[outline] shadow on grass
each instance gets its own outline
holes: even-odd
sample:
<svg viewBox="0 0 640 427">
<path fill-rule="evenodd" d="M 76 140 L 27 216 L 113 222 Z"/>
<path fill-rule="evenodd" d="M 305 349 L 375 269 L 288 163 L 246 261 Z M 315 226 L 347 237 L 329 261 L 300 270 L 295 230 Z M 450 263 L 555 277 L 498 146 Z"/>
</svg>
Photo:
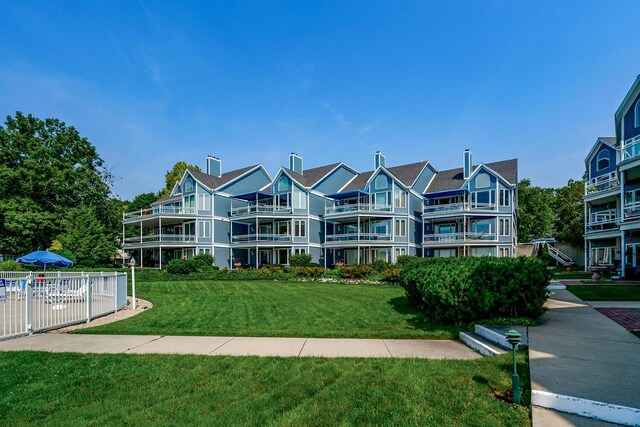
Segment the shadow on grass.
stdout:
<svg viewBox="0 0 640 427">
<path fill-rule="evenodd" d="M 391 307 L 398 313 L 411 316 L 412 317 L 406 319 L 407 324 L 413 329 L 425 331 L 434 331 L 434 329 L 441 329 L 447 331 L 451 331 L 460 328 L 452 325 L 447 325 L 433 321 L 427 317 L 425 313 L 411 306 L 407 297 L 405 296 L 392 298 L 388 302 Z"/>
</svg>

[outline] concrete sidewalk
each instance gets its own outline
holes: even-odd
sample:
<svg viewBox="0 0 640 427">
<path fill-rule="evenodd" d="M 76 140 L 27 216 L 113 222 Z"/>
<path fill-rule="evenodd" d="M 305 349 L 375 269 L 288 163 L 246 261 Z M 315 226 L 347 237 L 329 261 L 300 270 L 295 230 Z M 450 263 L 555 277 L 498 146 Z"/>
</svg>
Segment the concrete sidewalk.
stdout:
<svg viewBox="0 0 640 427">
<path fill-rule="evenodd" d="M 0 351 L 23 351 L 27 350 L 57 352 L 100 353 L 229 355 L 236 356 L 328 357 L 420 358 L 429 359 L 473 359 L 482 357 L 457 340 L 408 340 L 386 339 L 334 339 L 310 338 L 235 337 L 165 336 L 59 334 L 43 334 L 8 340 L 0 342 Z"/>
<path fill-rule="evenodd" d="M 555 290 L 547 303 L 548 310 L 542 317 L 540 326 L 529 329 L 530 345 L 529 349 L 532 398 L 533 403 L 551 402 L 551 406 L 562 409 L 565 404 L 586 413 L 593 410 L 620 414 L 625 413 L 635 419 L 635 411 L 628 411 L 612 406 L 617 405 L 632 408 L 640 408 L 640 368 L 640 340 L 567 290 Z M 561 421 L 573 426 L 572 417 L 533 406 L 533 426 L 546 426 L 553 419 L 553 425 L 562 425 Z M 590 401 L 602 402 L 606 405 L 592 405 Z M 583 419 L 585 425 L 591 421 Z"/>
</svg>

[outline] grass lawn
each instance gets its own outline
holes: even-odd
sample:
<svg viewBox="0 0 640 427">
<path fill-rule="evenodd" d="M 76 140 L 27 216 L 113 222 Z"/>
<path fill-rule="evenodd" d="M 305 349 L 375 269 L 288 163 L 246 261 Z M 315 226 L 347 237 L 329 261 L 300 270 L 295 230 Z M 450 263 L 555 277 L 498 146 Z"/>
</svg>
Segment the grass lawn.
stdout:
<svg viewBox="0 0 640 427">
<path fill-rule="evenodd" d="M 401 287 L 388 285 L 365 285 L 326 283 L 276 282 L 256 281 L 237 282 L 219 281 L 176 281 L 172 282 L 144 282 L 137 284 L 137 296 L 150 301 L 156 306 L 152 309 L 128 319 L 107 325 L 76 331 L 82 333 L 169 335 L 247 336 L 380 338 L 456 338 L 461 327 L 434 324 L 425 319 L 424 315 L 410 306 Z"/>
<path fill-rule="evenodd" d="M 184 424 L 229 425 L 436 425 L 459 426 L 530 426 L 529 416 L 525 408 L 494 398 L 491 391 L 505 392 L 510 386 L 511 354 L 469 361 L 437 361 L 410 359 L 265 358 L 155 355 L 94 355 L 66 353 L 15 352 L 0 354 L 0 371 L 9 374 L 0 376 L 0 411 L 3 425 L 169 425 Z M 530 393 L 524 354 L 520 354 L 519 370 L 522 374 L 523 398 L 528 404 Z"/>
<path fill-rule="evenodd" d="M 640 286 L 616 285 L 588 285 L 584 286 L 578 285 L 567 286 L 567 290 L 568 290 L 580 298 L 586 301 L 640 301 Z"/>
</svg>

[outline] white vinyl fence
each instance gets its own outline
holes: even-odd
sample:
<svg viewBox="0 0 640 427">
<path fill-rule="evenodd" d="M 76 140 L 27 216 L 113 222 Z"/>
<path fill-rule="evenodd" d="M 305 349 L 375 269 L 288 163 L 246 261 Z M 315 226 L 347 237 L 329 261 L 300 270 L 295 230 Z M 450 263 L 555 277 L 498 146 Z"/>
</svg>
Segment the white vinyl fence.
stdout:
<svg viewBox="0 0 640 427">
<path fill-rule="evenodd" d="M 127 274 L 122 273 L 30 272 L 0 272 L 0 340 L 59 328 L 79 323 L 88 322 L 95 318 L 111 313 L 115 313 L 126 305 L 127 297 Z"/>
</svg>

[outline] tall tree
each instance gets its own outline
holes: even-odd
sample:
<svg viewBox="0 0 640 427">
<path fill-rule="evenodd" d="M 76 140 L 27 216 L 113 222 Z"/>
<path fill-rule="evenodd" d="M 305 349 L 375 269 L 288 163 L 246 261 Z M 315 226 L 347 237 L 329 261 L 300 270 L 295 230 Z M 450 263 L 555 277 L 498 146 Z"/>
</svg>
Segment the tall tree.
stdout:
<svg viewBox="0 0 640 427">
<path fill-rule="evenodd" d="M 0 250 L 16 253 L 23 253 L 35 249 L 48 247 L 53 237 L 62 231 L 62 221 L 69 210 L 82 204 L 95 207 L 105 216 L 103 225 L 109 215 L 108 207 L 112 177 L 106 169 L 94 146 L 74 128 L 56 119 L 50 118 L 44 120 L 17 112 L 14 117 L 7 117 L 4 125 L 0 125 L 0 208 Z"/>
<path fill-rule="evenodd" d="M 531 181 L 528 179 L 523 179 L 518 184 L 518 240 L 521 242 L 526 242 L 536 238 L 553 236 L 555 217 L 553 210 L 554 200 L 554 196 L 553 189 L 531 186 Z"/>
<path fill-rule="evenodd" d="M 565 187 L 558 188 L 555 192 L 555 198 L 554 209 L 556 217 L 556 232 L 555 237 L 559 240 L 581 248 L 583 244 L 584 222 L 584 181 L 570 179 Z"/>
<path fill-rule="evenodd" d="M 151 192 L 146 193 L 142 193 L 134 197 L 134 198 L 127 206 L 127 210 L 128 212 L 149 208 L 151 204 L 158 200 L 158 195 Z"/>
<path fill-rule="evenodd" d="M 97 217 L 95 208 L 87 206 L 79 206 L 69 211 L 67 217 L 64 222 L 64 231 L 59 237 L 63 247 L 71 251 L 76 257 L 78 261 L 87 260 L 92 260 L 98 263 L 109 263 L 112 257 L 115 253 L 115 242 L 109 239 L 104 226 L 100 222 Z"/>
<path fill-rule="evenodd" d="M 182 177 L 187 168 L 194 170 L 201 171 L 201 170 L 198 166 L 190 165 L 183 161 L 181 161 L 174 164 L 173 168 L 169 171 L 166 172 L 165 179 L 165 187 L 162 191 L 161 196 L 166 197 L 170 195 L 176 182 L 178 182 Z"/>
</svg>

